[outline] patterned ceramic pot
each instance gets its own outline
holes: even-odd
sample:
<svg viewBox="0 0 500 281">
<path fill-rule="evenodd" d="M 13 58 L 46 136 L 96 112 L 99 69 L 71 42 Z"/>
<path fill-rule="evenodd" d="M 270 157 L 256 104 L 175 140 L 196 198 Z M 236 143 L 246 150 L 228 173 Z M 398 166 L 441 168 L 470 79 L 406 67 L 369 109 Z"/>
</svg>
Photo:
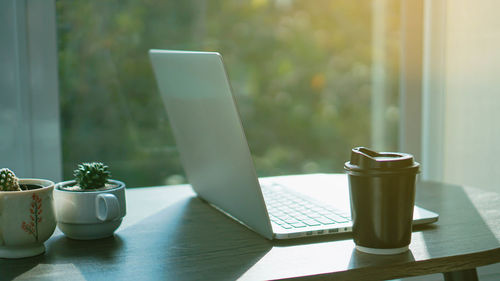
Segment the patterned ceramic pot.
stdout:
<svg viewBox="0 0 500 281">
<path fill-rule="evenodd" d="M 20 185 L 36 185 L 41 186 L 41 188 L 19 191 L 4 191 L 0 192 L 0 258 L 20 258 L 33 256 L 41 254 L 45 252 L 44 242 L 53 234 L 56 224 L 53 201 L 53 195 L 54 183 L 48 180 L 36 179 L 19 179 Z"/>
</svg>

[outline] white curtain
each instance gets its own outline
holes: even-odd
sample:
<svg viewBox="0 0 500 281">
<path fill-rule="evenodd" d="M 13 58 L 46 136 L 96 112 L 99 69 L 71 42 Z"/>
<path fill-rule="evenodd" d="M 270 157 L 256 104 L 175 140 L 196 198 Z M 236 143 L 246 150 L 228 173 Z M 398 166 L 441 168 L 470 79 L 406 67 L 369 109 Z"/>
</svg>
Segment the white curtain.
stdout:
<svg viewBox="0 0 500 281">
<path fill-rule="evenodd" d="M 500 192 L 500 30 L 500 18 L 497 13 L 500 9 L 500 1 L 494 0 L 469 1 L 465 0 L 426 1 L 424 58 L 424 97 L 423 130 L 424 178 L 477 187 Z"/>
</svg>

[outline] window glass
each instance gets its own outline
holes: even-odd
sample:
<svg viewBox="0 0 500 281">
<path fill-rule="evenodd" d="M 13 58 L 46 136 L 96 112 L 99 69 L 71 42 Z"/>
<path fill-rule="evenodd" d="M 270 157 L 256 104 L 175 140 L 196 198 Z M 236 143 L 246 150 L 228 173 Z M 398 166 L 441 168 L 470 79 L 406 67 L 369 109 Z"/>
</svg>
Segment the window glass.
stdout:
<svg viewBox="0 0 500 281">
<path fill-rule="evenodd" d="M 186 182 L 167 116 L 157 89 L 147 52 L 152 48 L 163 49 L 219 51 L 223 56 L 259 176 L 323 172 L 341 172 L 353 146 L 372 146 L 372 135 L 378 124 L 372 124 L 374 111 L 373 104 L 377 104 L 383 131 L 383 149 L 397 150 L 400 13 L 399 0 L 359 1 L 319 0 L 315 1 L 269 0 L 235 1 L 231 0 L 201 1 L 188 0 L 182 1 L 148 0 L 80 1 L 57 0 L 58 47 L 64 179 L 71 178 L 77 163 L 85 161 L 102 161 L 109 165 L 114 177 L 126 181 L 129 186 L 146 186 Z M 383 95 L 378 97 L 373 83 L 383 84 Z"/>
</svg>

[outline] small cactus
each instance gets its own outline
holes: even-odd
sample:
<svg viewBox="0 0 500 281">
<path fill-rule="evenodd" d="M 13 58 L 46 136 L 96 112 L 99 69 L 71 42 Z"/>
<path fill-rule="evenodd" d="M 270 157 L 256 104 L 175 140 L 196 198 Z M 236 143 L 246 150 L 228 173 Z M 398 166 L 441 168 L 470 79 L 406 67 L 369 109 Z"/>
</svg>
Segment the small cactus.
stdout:
<svg viewBox="0 0 500 281">
<path fill-rule="evenodd" d="M 94 189 L 104 187 L 111 175 L 111 174 L 108 170 L 108 166 L 102 163 L 98 162 L 91 163 L 84 163 L 80 164 L 76 170 L 74 170 L 75 181 L 79 185 L 81 189 Z"/>
<path fill-rule="evenodd" d="M 18 181 L 18 179 L 15 175 L 10 169 L 6 168 L 2 168 L 1 170 L 0 168 L 0 191 L 21 191 Z"/>
</svg>

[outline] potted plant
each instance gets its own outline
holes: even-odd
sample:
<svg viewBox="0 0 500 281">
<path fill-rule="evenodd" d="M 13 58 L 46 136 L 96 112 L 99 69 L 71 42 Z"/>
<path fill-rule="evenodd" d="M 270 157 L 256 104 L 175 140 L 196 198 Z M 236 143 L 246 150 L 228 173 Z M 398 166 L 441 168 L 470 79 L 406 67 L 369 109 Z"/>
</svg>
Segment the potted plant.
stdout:
<svg viewBox="0 0 500 281">
<path fill-rule="evenodd" d="M 57 224 L 60 230 L 67 236 L 72 239 L 85 240 L 97 239 L 112 236 L 114 232 L 120 225 L 126 213 L 125 184 L 121 181 L 110 179 L 111 175 L 108 166 L 98 162 L 80 164 L 74 172 L 75 179 L 56 184 L 54 191 L 55 209 Z"/>
<path fill-rule="evenodd" d="M 45 252 L 44 242 L 53 234 L 56 224 L 53 203 L 53 194 L 54 184 L 52 181 L 41 179 L 18 179 L 10 169 L 3 167 L 0 171 L 0 258 L 20 258 L 33 256 L 41 254 Z"/>
</svg>

